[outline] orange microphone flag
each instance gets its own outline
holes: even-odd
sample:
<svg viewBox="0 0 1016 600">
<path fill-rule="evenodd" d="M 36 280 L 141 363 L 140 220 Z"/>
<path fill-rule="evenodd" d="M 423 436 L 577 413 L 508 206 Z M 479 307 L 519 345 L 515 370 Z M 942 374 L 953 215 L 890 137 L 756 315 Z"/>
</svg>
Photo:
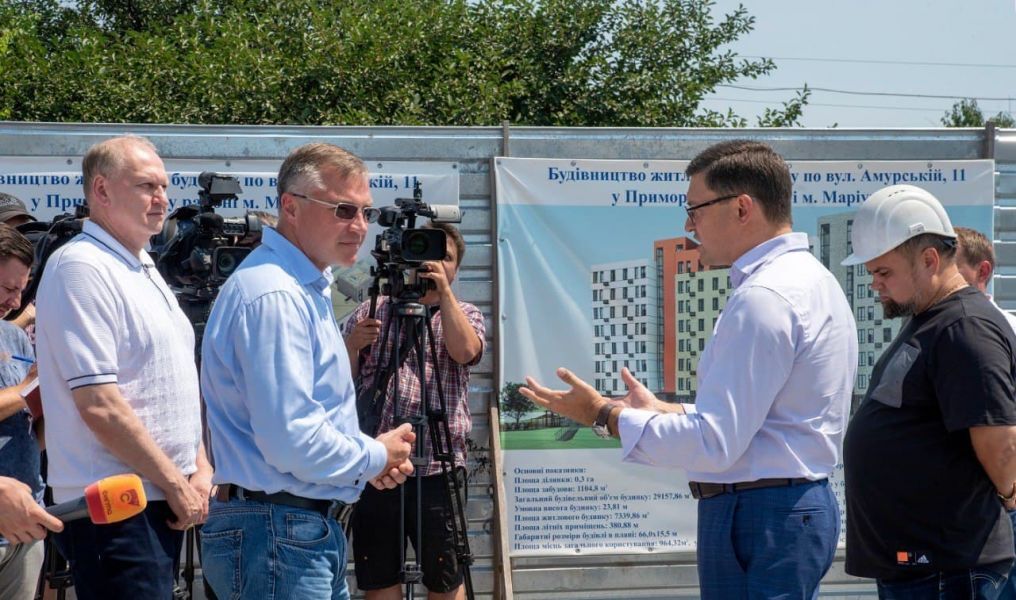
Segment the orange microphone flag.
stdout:
<svg viewBox="0 0 1016 600">
<path fill-rule="evenodd" d="M 147 501 L 142 482 L 139 476 L 135 474 L 123 474 L 108 477 L 100 480 L 90 485 L 85 488 L 85 497 L 91 521 L 96 524 L 109 524 L 125 520 L 144 511 L 147 505 Z"/>
</svg>

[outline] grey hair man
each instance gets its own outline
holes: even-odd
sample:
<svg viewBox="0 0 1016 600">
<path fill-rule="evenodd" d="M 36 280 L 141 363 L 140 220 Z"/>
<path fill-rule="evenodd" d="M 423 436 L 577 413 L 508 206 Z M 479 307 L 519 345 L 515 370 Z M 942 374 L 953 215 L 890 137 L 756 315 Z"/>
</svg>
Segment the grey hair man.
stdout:
<svg viewBox="0 0 1016 600">
<path fill-rule="evenodd" d="M 47 423 L 49 479 L 57 503 L 81 498 L 84 486 L 106 476 L 132 472 L 141 475 L 149 502 L 144 513 L 115 525 L 94 525 L 87 520 L 72 521 L 54 540 L 70 563 L 78 599 L 106 597 L 112 589 L 126 597 L 168 598 L 172 594 L 185 529 L 206 518 L 212 471 L 201 443 L 200 403 L 193 328 L 145 249 L 150 237 L 161 231 L 168 205 L 166 168 L 151 141 L 135 136 L 122 136 L 101 142 L 89 149 L 82 161 L 84 192 L 91 213 L 80 234 L 59 248 L 48 260 L 39 286 L 37 340 L 42 401 Z"/>
<path fill-rule="evenodd" d="M 222 288 L 206 326 L 202 349 L 202 381 L 218 491 L 202 534 L 204 576 L 219 597 L 348 598 L 346 540 L 341 524 L 366 484 L 392 489 L 414 470 L 408 456 L 415 437 L 408 423 L 373 438 L 360 432 L 349 359 L 335 319 L 331 300 L 332 264 L 351 265 L 378 210 L 372 207 L 366 167 L 358 157 L 331 144 L 308 144 L 295 149 L 282 164 L 278 180 L 279 212 L 278 226 L 263 229 L 262 244 L 249 255 Z"/>
</svg>

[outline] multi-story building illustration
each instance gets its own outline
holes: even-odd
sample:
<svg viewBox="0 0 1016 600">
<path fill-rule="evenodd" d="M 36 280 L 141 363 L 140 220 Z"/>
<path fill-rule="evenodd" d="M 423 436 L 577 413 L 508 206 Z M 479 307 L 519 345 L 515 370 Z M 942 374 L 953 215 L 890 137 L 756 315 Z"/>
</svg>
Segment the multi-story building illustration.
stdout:
<svg viewBox="0 0 1016 600">
<path fill-rule="evenodd" d="M 697 389 L 697 371 L 698 363 L 707 341 L 712 334 L 717 319 L 725 306 L 730 286 L 728 268 L 687 272 L 674 277 L 676 292 L 676 308 L 673 317 L 677 327 L 677 348 L 675 369 L 677 386 L 676 397 L 688 401 L 693 400 Z"/>
<path fill-rule="evenodd" d="M 819 238 L 819 259 L 833 274 L 841 285 L 852 309 L 856 320 L 859 352 L 857 374 L 854 391 L 854 407 L 867 391 L 874 365 L 883 351 L 887 348 L 901 327 L 901 319 L 884 319 L 882 305 L 871 288 L 872 278 L 863 265 L 843 266 L 839 263 L 852 252 L 851 233 L 854 212 L 826 216 L 818 218 Z"/>
<path fill-rule="evenodd" d="M 654 241 L 654 261 L 657 296 L 655 300 L 662 317 L 658 322 L 657 341 L 658 346 L 657 355 L 660 362 L 658 369 L 663 373 L 660 395 L 674 400 L 678 395 L 677 372 L 678 359 L 677 355 L 679 347 L 677 314 L 679 297 L 676 287 L 675 277 L 682 274 L 697 272 L 704 268 L 699 259 L 698 243 L 687 237 L 679 237 Z"/>
<path fill-rule="evenodd" d="M 619 378 L 621 367 L 628 367 L 639 380 L 651 390 L 661 389 L 657 339 L 658 333 L 657 282 L 648 260 L 630 260 L 592 266 L 592 311 L 594 334 L 594 387 L 603 394 L 617 396 L 626 394 L 626 388 Z"/>
</svg>

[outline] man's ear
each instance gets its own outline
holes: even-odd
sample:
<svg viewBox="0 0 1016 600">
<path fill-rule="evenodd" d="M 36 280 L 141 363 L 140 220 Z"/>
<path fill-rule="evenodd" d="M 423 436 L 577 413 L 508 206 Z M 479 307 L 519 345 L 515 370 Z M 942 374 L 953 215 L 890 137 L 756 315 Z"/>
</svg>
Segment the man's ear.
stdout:
<svg viewBox="0 0 1016 600">
<path fill-rule="evenodd" d="M 751 212 L 753 210 L 757 210 L 754 199 L 749 194 L 740 194 L 736 199 L 738 207 L 738 218 L 743 221 Z"/>
<path fill-rule="evenodd" d="M 922 267 L 932 272 L 936 272 L 941 264 L 941 257 L 937 249 L 930 247 L 926 247 L 920 254 L 920 259 Z"/>
<path fill-rule="evenodd" d="M 991 264 L 987 259 L 979 263 L 976 269 L 977 282 L 985 285 L 990 281 L 992 274 L 992 268 Z"/>
<path fill-rule="evenodd" d="M 104 174 L 96 174 L 91 181 L 89 203 L 94 203 L 90 208 L 94 206 L 105 207 L 110 205 L 110 198 L 108 188 L 110 181 Z"/>
<path fill-rule="evenodd" d="M 279 201 L 279 212 L 278 212 L 280 220 L 284 218 L 289 221 L 294 221 L 299 210 L 297 199 L 289 193 L 283 193 Z"/>
</svg>

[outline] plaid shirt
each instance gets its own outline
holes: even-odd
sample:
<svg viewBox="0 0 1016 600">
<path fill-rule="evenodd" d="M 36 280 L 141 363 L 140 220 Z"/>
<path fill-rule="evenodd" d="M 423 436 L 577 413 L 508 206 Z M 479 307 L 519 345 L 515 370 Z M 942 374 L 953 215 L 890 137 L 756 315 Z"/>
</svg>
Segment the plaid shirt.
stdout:
<svg viewBox="0 0 1016 600">
<path fill-rule="evenodd" d="M 483 348 L 469 365 L 458 364 L 449 355 L 445 346 L 441 312 L 437 311 L 430 321 L 437 348 L 437 366 L 441 374 L 441 385 L 444 395 L 455 465 L 465 466 L 466 439 L 471 429 L 471 418 L 468 406 L 468 384 L 470 367 L 478 363 L 482 356 Z M 420 415 L 420 394 L 419 367 L 416 353 L 410 352 L 398 372 L 399 410 L 401 416 Z M 371 346 L 369 355 L 365 348 L 360 354 L 361 361 L 357 380 L 357 389 L 372 382 L 381 359 L 381 338 Z M 429 341 L 426 349 L 425 372 L 428 405 L 436 408 L 440 404 L 435 380 Z M 471 304 L 459 301 L 459 306 L 484 345 L 485 343 L 485 323 L 481 311 Z M 390 401 L 395 381 L 394 376 L 389 382 L 378 430 L 379 434 L 393 429 L 394 403 Z M 424 443 L 424 455 L 430 463 L 416 471 L 419 476 L 441 474 L 441 463 L 435 460 L 429 432 Z M 343 333 L 348 337 L 356 323 L 368 316 L 370 302 L 363 302 L 344 324 Z M 384 298 L 379 298 L 375 317 L 381 321 L 382 338 L 390 315 L 390 303 Z M 385 364 L 390 360 L 394 339 L 389 338 L 383 357 Z"/>
</svg>

